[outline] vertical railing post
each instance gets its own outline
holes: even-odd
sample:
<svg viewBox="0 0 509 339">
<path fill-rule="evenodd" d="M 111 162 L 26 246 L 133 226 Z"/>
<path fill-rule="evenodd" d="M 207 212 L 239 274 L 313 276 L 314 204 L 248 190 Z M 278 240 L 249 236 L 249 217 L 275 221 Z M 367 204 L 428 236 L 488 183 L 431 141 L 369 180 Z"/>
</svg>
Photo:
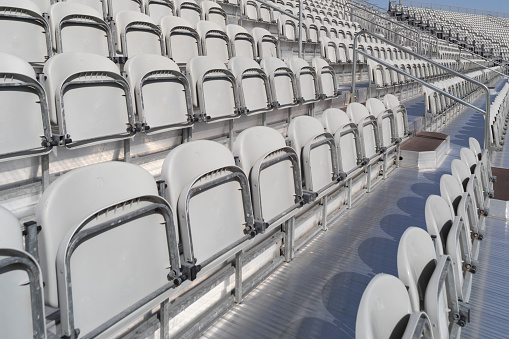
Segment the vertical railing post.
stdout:
<svg viewBox="0 0 509 339">
<path fill-rule="evenodd" d="M 303 1 L 301 0 L 299 0 L 299 26 L 298 35 L 299 41 L 298 52 L 299 58 L 303 58 L 302 36 L 303 22 Z"/>
</svg>

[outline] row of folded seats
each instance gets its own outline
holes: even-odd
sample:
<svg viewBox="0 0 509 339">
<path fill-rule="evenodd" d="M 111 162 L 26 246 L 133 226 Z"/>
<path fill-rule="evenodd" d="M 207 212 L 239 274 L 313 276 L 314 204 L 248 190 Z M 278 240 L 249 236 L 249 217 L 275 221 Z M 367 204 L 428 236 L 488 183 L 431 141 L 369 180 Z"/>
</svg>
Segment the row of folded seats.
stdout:
<svg viewBox="0 0 509 339">
<path fill-rule="evenodd" d="M 45 318 L 43 304 L 60 310 L 61 335 L 76 337 L 77 329 L 83 335 L 94 336 L 127 316 L 132 310 L 165 293 L 177 293 L 192 281 L 213 271 L 218 264 L 239 250 L 255 243 L 266 230 L 276 228 L 296 214 L 303 205 L 333 192 L 347 178 L 362 172 L 406 136 L 406 111 L 395 96 L 387 95 L 384 100 L 370 99 L 366 106 L 356 103 L 349 104 L 346 112 L 332 108 L 325 111 L 320 119 L 308 116 L 295 117 L 288 126 L 288 141 L 275 129 L 262 126 L 248 128 L 239 134 L 231 151 L 219 143 L 207 140 L 189 141 L 171 150 L 164 160 L 161 171 L 161 181 L 157 182 L 145 169 L 133 164 L 122 162 L 105 162 L 76 169 L 58 178 L 45 190 L 36 207 L 35 222 L 25 223 L 25 249 L 22 244 L 22 225 L 7 209 L 0 208 L 0 268 L 10 267 L 0 271 L 0 296 L 2 303 L 0 322 L 0 338 L 45 337 Z"/>
<path fill-rule="evenodd" d="M 439 81 L 431 82 L 432 85 L 447 92 L 456 97 L 464 100 L 470 102 L 474 93 L 476 93 L 479 88 L 477 85 L 458 77 L 450 77 L 452 78 L 444 79 Z M 442 94 L 437 92 L 425 86 L 424 91 L 426 111 L 427 112 L 433 115 L 437 115 L 445 113 L 454 107 L 458 107 L 459 103 L 449 98 Z M 481 83 L 487 83 L 494 79 L 498 74 L 489 69 L 468 73 L 465 75 Z M 491 68 L 496 71 L 500 70 L 499 66 Z"/>
<path fill-rule="evenodd" d="M 199 56 L 191 58 L 187 64 L 187 77 L 180 72 L 177 64 L 168 58 L 155 55 L 138 55 L 129 59 L 125 65 L 125 78 L 111 60 L 98 55 L 85 53 L 64 53 L 54 56 L 45 63 L 43 73 L 43 84 L 39 83 L 33 68 L 23 60 L 13 55 L 0 53 L 0 70 L 4 89 L 2 93 L 2 116 L 6 119 L 2 125 L 2 157 L 16 157 L 49 152 L 52 146 L 65 145 L 67 149 L 95 143 L 129 138 L 138 132 L 151 133 L 190 127 L 197 121 L 211 122 L 236 118 L 243 114 L 249 115 L 333 98 L 338 95 L 335 72 L 323 59 L 315 58 L 311 66 L 301 58 L 290 58 L 287 63 L 275 57 L 265 57 L 258 63 L 247 57 L 234 57 L 228 62 L 229 69 L 219 60 L 213 57 Z M 20 133 L 19 129 L 23 130 L 24 139 L 19 143 L 7 142 Z"/>
<path fill-rule="evenodd" d="M 470 321 L 469 302 L 473 276 L 480 265 L 477 260 L 480 242 L 482 237 L 489 198 L 493 196 L 492 183 L 487 152 L 482 150 L 477 140 L 470 137 L 469 148 L 462 148 L 460 152 L 461 159 L 454 159 L 451 166 L 452 175 L 444 174 L 440 180 L 440 196 L 432 195 L 428 197 L 425 207 L 425 215 L 427 232 L 417 227 L 409 227 L 403 234 L 399 243 L 397 255 L 397 267 L 399 279 L 388 274 L 379 274 L 370 281 L 362 297 L 357 315 L 356 334 L 357 338 L 384 338 L 391 337 L 414 338 L 440 338 L 459 337 L 461 328 Z"/>
<path fill-rule="evenodd" d="M 263 28 L 255 27 L 250 33 L 240 25 L 228 24 L 227 14 L 217 3 L 210 1 L 202 1 L 199 5 L 192 0 L 182 1 L 175 14 L 170 6 L 166 12 L 156 8 L 153 12 L 158 15 L 151 16 L 147 9 L 147 14 L 133 10 L 129 4 L 143 8 L 142 4 L 136 1 L 118 2 L 109 2 L 107 6 L 101 1 L 95 2 L 95 7 L 110 7 L 114 4 L 123 4 L 122 10 L 111 10 L 112 20 L 105 19 L 98 9 L 90 6 L 93 2 L 78 3 L 67 1 L 56 2 L 48 8 L 47 18 L 31 0 L 0 0 L 0 27 L 4 33 L 0 39 L 0 51 L 16 55 L 33 64 L 41 64 L 52 55 L 67 52 L 88 52 L 121 60 L 140 54 L 166 55 L 182 66 L 193 56 L 202 55 L 214 56 L 226 63 L 232 56 L 245 56 L 259 60 L 266 56 L 279 56 L 278 39 Z M 328 28 L 310 31 L 306 26 L 304 32 L 304 41 L 317 42 L 322 34 L 330 34 Z M 292 33 L 285 23 L 280 28 L 286 39 L 294 40 L 298 37 L 297 26 L 293 26 Z M 353 38 L 356 28 L 350 30 L 334 30 L 335 37 L 343 39 Z M 153 5 L 162 6 L 170 2 L 158 1 Z M 19 13 L 13 17 L 12 12 Z"/>
<path fill-rule="evenodd" d="M 491 112 L 490 122 L 492 137 L 497 145 L 505 145 L 505 136 L 507 131 L 507 127 L 509 116 L 509 83 L 506 83 L 495 99 L 491 105 L 490 113 Z"/>
</svg>

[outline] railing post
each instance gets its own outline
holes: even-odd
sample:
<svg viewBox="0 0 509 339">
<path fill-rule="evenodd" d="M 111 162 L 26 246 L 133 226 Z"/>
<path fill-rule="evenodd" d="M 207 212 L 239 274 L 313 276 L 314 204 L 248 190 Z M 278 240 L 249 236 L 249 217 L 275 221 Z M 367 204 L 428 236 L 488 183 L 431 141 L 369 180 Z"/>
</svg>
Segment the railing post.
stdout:
<svg viewBox="0 0 509 339">
<path fill-rule="evenodd" d="M 303 17 L 303 1 L 301 0 L 299 0 L 299 29 L 298 33 L 299 37 L 299 47 L 298 52 L 299 58 L 303 58 L 303 53 L 302 48 L 303 50 L 302 43 L 302 31 L 303 25 L 302 21 Z"/>
</svg>

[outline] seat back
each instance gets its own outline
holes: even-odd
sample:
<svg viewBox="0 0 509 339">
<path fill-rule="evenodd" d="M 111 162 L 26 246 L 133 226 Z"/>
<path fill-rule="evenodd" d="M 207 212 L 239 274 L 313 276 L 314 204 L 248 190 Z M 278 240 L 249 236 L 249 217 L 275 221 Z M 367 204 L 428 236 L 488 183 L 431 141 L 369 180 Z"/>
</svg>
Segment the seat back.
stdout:
<svg viewBox="0 0 509 339">
<path fill-rule="evenodd" d="M 0 121 L 0 161 L 4 159 L 10 159 L 48 153 L 51 149 L 49 142 L 51 137 L 46 94 L 43 88 L 39 85 L 33 68 L 24 60 L 16 56 L 0 52 L 0 103 Z"/>
<path fill-rule="evenodd" d="M 357 126 L 351 122 L 345 112 L 335 108 L 329 108 L 323 112 L 321 121 L 326 131 L 334 135 L 338 157 L 338 164 L 340 170 L 348 174 L 357 169 L 363 157 L 359 132 Z"/>
<path fill-rule="evenodd" d="M 381 145 L 385 147 L 389 147 L 393 142 L 394 137 L 395 139 L 395 125 L 394 116 L 392 110 L 386 108 L 382 102 L 376 98 L 369 98 L 366 102 L 366 107 L 371 115 L 373 115 L 377 120 L 379 131 Z"/>
<path fill-rule="evenodd" d="M 257 56 L 260 60 L 266 57 L 274 57 L 278 58 L 279 56 L 278 40 L 270 32 L 263 28 L 256 27 L 252 29 L 251 33 L 256 43 L 257 51 Z"/>
<path fill-rule="evenodd" d="M 139 12 L 129 11 L 119 11 L 115 16 L 115 20 L 117 47 L 117 52 L 124 55 L 126 57 L 130 57 L 141 54 L 146 54 L 165 55 L 164 39 L 161 30 L 153 19 L 147 15 Z"/>
<path fill-rule="evenodd" d="M 337 96 L 337 91 L 336 74 L 333 68 L 324 60 L 320 58 L 316 57 L 312 61 L 312 65 L 315 69 L 319 82 L 320 92 L 324 99 L 329 99 Z"/>
<path fill-rule="evenodd" d="M 215 121 L 221 119 L 233 118 L 239 116 L 237 90 L 235 84 L 235 79 L 233 75 L 220 60 L 212 57 L 202 56 L 191 58 L 187 64 L 187 72 L 193 95 L 193 101 L 194 105 L 199 107 L 202 120 L 209 122 Z M 221 101 L 216 99 L 221 97 Z"/>
<path fill-rule="evenodd" d="M 32 63 L 42 64 L 52 55 L 49 25 L 42 13 L 43 11 L 33 2 L 29 0 L 3 0 L 1 4 L 0 15 L 0 47 L 0 52 L 8 53 L 17 56 L 26 61 Z M 16 12 L 16 16 L 11 14 Z"/>
<path fill-rule="evenodd" d="M 145 8 L 143 0 L 102 0 L 107 1 L 108 5 L 108 11 L 109 17 L 114 18 L 116 17 L 117 13 L 124 10 L 137 12 L 144 13 Z"/>
<path fill-rule="evenodd" d="M 0 338 L 29 338 L 46 339 L 46 332 L 44 310 L 44 302 L 42 293 L 43 283 L 39 265 L 35 259 L 23 249 L 22 226 L 16 217 L 6 209 L 0 206 L 0 305 Z"/>
<path fill-rule="evenodd" d="M 298 157 L 294 150 L 286 146 L 284 138 L 275 129 L 260 126 L 249 128 L 240 133 L 235 141 L 233 153 L 237 159 L 239 165 L 250 179 L 254 213 L 257 220 L 272 224 L 300 205 L 302 197 L 301 175 Z M 267 166 L 270 161 L 276 162 Z"/>
<path fill-rule="evenodd" d="M 240 104 L 246 114 L 250 115 L 251 114 L 266 112 L 272 109 L 272 102 L 269 79 L 260 67 L 256 61 L 247 57 L 239 57 L 232 57 L 229 62 L 229 67 L 236 79 L 236 81 L 240 98 Z"/>
<path fill-rule="evenodd" d="M 161 19 L 160 26 L 165 39 L 166 45 L 166 55 L 174 61 L 180 66 L 185 66 L 189 59 L 202 54 L 201 44 L 200 39 L 198 34 L 191 24 L 191 23 L 181 17 L 166 16 Z"/>
<path fill-rule="evenodd" d="M 224 30 L 226 28 L 227 18 L 226 12 L 222 8 L 222 7 L 213 1 L 207 0 L 203 0 L 200 4 L 202 12 L 202 19 L 205 20 L 216 23 L 219 26 Z"/>
<path fill-rule="evenodd" d="M 409 298 L 404 284 L 397 278 L 388 274 L 378 273 L 369 283 L 363 293 L 357 314 L 355 337 L 367 339 L 398 338 L 402 338 L 406 328 L 412 311 Z"/>
<path fill-rule="evenodd" d="M 201 9 L 195 0 L 175 0 L 174 3 L 175 3 L 176 15 L 186 20 L 194 27 L 196 27 L 197 22 L 201 20 Z"/>
<path fill-rule="evenodd" d="M 196 28 L 201 40 L 203 55 L 216 58 L 222 62 L 227 64 L 232 54 L 231 51 L 230 41 L 223 28 L 217 24 L 211 21 L 202 20 L 197 23 Z"/>
<path fill-rule="evenodd" d="M 391 94 L 386 94 L 384 97 L 384 104 L 386 108 L 392 110 L 394 116 L 395 126 L 395 136 L 401 138 L 405 137 L 408 132 L 408 122 L 407 111 L 404 105 L 400 104 L 399 99 L 395 96 Z"/>
<path fill-rule="evenodd" d="M 291 57 L 287 62 L 288 66 L 296 76 L 297 81 L 299 89 L 301 100 L 303 103 L 315 101 L 319 98 L 319 93 L 317 77 L 315 69 L 308 64 L 305 60 L 297 57 Z"/>
<path fill-rule="evenodd" d="M 44 73 L 47 78 L 46 85 L 51 122 L 58 125 L 59 133 L 72 141 L 65 144 L 70 148 L 106 141 L 124 139 L 133 135 L 134 118 L 130 90 L 128 84 L 120 74 L 117 66 L 110 60 L 95 54 L 83 53 L 63 53 L 55 56 L 46 62 L 44 69 Z"/>
<path fill-rule="evenodd" d="M 155 181 L 151 174 L 139 166 L 123 162 L 105 162 L 76 169 L 58 178 L 43 194 L 36 207 L 36 222 L 43 227 L 39 234 L 40 258 L 45 284 L 45 297 L 47 305 L 61 308 L 62 335 L 70 335 L 77 327 L 84 335 L 155 291 L 168 284 L 167 276 L 172 270 L 178 272 L 178 251 L 171 209 L 163 199 L 159 197 Z M 134 219 L 128 213 L 139 213 L 146 211 Z"/>
<path fill-rule="evenodd" d="M 290 70 L 282 60 L 274 57 L 268 57 L 261 60 L 260 65 L 265 72 L 270 78 L 273 100 L 277 102 L 276 108 L 277 107 L 281 108 L 295 106 L 298 102 L 298 94 L 296 81 L 294 73 Z"/>
<path fill-rule="evenodd" d="M 376 118 L 369 114 L 369 112 L 365 106 L 359 103 L 352 103 L 347 106 L 346 114 L 349 116 L 353 123 L 357 124 L 359 132 L 360 133 L 364 156 L 370 159 L 376 156 L 379 144 L 378 128 Z"/>
<path fill-rule="evenodd" d="M 139 55 L 129 58 L 124 67 L 130 87 L 133 104 L 136 109 L 139 121 L 143 123 L 145 132 L 151 133 L 189 126 L 193 120 L 191 89 L 185 76 L 181 73 L 177 64 L 168 58 L 162 56 L 148 55 Z"/>
<path fill-rule="evenodd" d="M 236 167 L 232 153 L 224 146 L 216 142 L 205 140 L 197 140 L 180 145 L 169 153 L 163 164 L 161 176 L 168 186 L 165 195 L 173 210 L 177 212 L 179 223 L 179 231 L 183 246 L 185 261 L 192 264 L 196 263 L 200 265 L 227 246 L 240 239 L 246 235 L 246 224 L 253 226 L 253 219 L 246 219 L 245 213 L 251 213 L 251 204 L 247 178 L 240 168 Z M 237 175 L 235 179 L 224 179 L 229 175 Z M 205 189 L 199 190 L 204 185 L 213 185 Z"/>
<path fill-rule="evenodd" d="M 226 32 L 230 40 L 230 44 L 232 47 L 232 51 L 233 55 L 238 56 L 243 56 L 252 59 L 256 59 L 256 45 L 252 36 L 247 31 L 244 27 L 238 25 L 230 24 L 226 26 Z"/>
<path fill-rule="evenodd" d="M 155 23 L 160 23 L 162 18 L 166 16 L 175 16 L 175 11 L 174 4 L 173 0 L 146 0 L 146 8 L 145 13 L 149 15 Z"/>
<path fill-rule="evenodd" d="M 54 3 L 49 9 L 49 20 L 53 44 L 52 46 L 54 53 L 75 52 L 79 52 L 92 53 L 108 57 L 112 55 L 112 38 L 110 29 L 107 23 L 103 20 L 103 16 L 93 8 L 80 3 L 67 2 Z"/>
<path fill-rule="evenodd" d="M 478 140 L 474 138 L 470 137 L 469 140 L 469 146 L 473 153 L 477 156 L 478 160 L 481 160 L 482 154 L 482 149 Z"/>
<path fill-rule="evenodd" d="M 337 155 L 334 140 L 331 133 L 324 133 L 324 128 L 318 119 L 308 116 L 300 116 L 293 119 L 290 123 L 288 129 L 288 137 L 300 160 L 305 189 L 311 191 L 319 192 L 337 180 Z"/>
<path fill-rule="evenodd" d="M 454 222 L 454 214 L 451 213 L 451 210 L 446 200 L 438 195 L 431 195 L 426 199 L 425 212 L 426 225 L 429 234 L 434 238 L 436 250 L 438 254 L 442 254 L 446 253 L 446 242 Z"/>
</svg>

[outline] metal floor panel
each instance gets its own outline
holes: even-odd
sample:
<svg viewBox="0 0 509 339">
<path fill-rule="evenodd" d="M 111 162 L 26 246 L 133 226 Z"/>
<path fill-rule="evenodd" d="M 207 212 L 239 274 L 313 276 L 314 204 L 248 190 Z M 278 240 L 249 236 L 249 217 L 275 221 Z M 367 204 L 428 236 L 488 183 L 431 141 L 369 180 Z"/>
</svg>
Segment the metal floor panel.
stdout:
<svg viewBox="0 0 509 339">
<path fill-rule="evenodd" d="M 483 116 L 468 110 L 461 114 L 441 132 L 451 135 L 451 150 L 438 169 L 429 170 L 398 169 L 370 193 L 366 194 L 352 209 L 348 211 L 297 253 L 293 261 L 280 267 L 251 293 L 203 334 L 204 338 L 354 338 L 357 309 L 364 289 L 374 275 L 382 272 L 397 275 L 396 255 L 400 237 L 407 227 L 414 226 L 425 228 L 424 210 L 426 198 L 431 194 L 439 194 L 439 181 L 442 174 L 450 172 L 451 161 L 459 156 L 460 147 L 468 147 L 468 139 L 471 135 L 482 142 L 483 132 Z M 474 278 L 474 291 L 471 298 L 473 322 L 470 338 L 477 338 L 482 330 L 498 320 L 499 330 L 489 329 L 479 337 L 490 338 L 504 337 L 506 330 L 501 328 L 507 323 L 509 308 L 509 296 L 508 271 L 497 272 L 496 268 L 505 267 L 509 259 L 507 225 L 500 225 L 501 221 L 489 220 L 480 258 L 482 266 Z M 485 100 L 479 99 L 475 104 L 481 107 Z M 469 331 L 466 327 L 462 333 L 466 339 Z M 499 284 L 506 284 L 502 289 Z"/>
</svg>

